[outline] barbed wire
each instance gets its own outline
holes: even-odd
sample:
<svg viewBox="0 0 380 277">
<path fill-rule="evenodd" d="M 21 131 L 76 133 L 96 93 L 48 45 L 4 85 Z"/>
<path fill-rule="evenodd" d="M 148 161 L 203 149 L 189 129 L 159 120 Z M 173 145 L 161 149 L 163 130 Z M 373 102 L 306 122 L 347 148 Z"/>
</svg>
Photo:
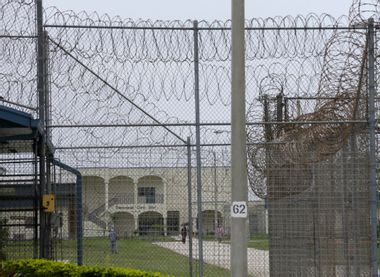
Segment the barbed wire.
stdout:
<svg viewBox="0 0 380 277">
<path fill-rule="evenodd" d="M 197 30 L 191 21 L 159 21 L 123 19 L 95 13 L 64 11 L 52 7 L 46 9 L 44 15 L 44 27 L 49 37 L 49 75 L 52 98 L 52 125 L 72 125 L 71 131 L 53 126 L 54 144 L 58 147 L 81 147 L 101 145 L 107 147 L 162 144 L 175 145 L 188 136 L 194 137 L 194 129 L 191 125 L 162 129 L 163 125 L 170 123 L 186 124 L 194 122 L 194 32 L 199 32 L 200 92 L 203 122 L 229 122 L 231 40 L 230 21 L 199 22 Z M 291 16 L 246 20 L 246 98 L 249 122 L 263 121 L 263 112 L 259 100 L 265 95 L 274 96 L 281 92 L 286 97 L 307 97 L 334 98 L 334 100 L 320 100 L 292 117 L 291 121 L 342 121 L 363 118 L 363 80 L 367 77 L 363 71 L 367 17 L 373 16 L 378 23 L 378 1 L 365 1 L 355 0 L 348 15 L 337 18 L 326 15 Z M 37 107 L 36 87 L 35 19 L 34 0 L 0 0 L 0 76 L 1 96 L 8 101 L 31 107 Z M 291 165 L 317 162 L 339 151 L 352 129 L 352 124 L 308 125 L 297 124 L 275 129 L 270 148 L 285 154 L 279 160 Z M 264 147 L 249 147 L 250 166 L 249 172 L 261 175 L 250 178 L 265 180 L 266 161 Z M 229 142 L 229 136 L 214 135 L 220 127 L 202 127 L 202 138 L 204 143 L 222 140 L 224 144 Z M 248 142 L 256 144 L 268 143 L 263 126 L 255 125 L 249 129 Z M 79 126 L 89 124 L 147 124 L 158 123 L 161 129 L 154 126 L 112 129 Z M 253 190 L 264 197 L 264 182 L 253 185 Z M 303 154 L 319 150 L 319 154 L 311 157 Z M 117 149 L 108 152 L 115 154 Z"/>
<path fill-rule="evenodd" d="M 155 102 L 163 96 L 166 100 L 172 98 L 188 101 L 192 100 L 193 94 L 190 89 L 193 85 L 192 63 L 194 59 L 193 38 L 193 23 L 189 21 L 134 21 L 118 17 L 112 18 L 108 15 L 88 14 L 84 12 L 77 14 L 71 11 L 60 11 L 53 7 L 45 10 L 45 25 L 50 37 L 65 49 L 85 63 L 89 62 L 102 72 L 102 78 L 115 84 L 122 90 L 128 92 L 131 98 L 142 96 Z M 305 16 L 268 18 L 247 20 L 247 61 L 272 58 L 312 57 L 319 56 L 323 48 L 323 41 L 329 40 L 330 34 L 319 29 L 329 27 L 346 27 L 348 22 L 347 16 L 336 19 L 328 15 L 319 16 L 312 14 Z M 206 76 L 202 97 L 213 103 L 220 99 L 224 105 L 229 105 L 229 99 L 224 91 L 208 88 L 214 85 L 214 80 L 228 80 L 230 73 L 229 65 L 231 49 L 230 40 L 230 22 L 215 21 L 210 23 L 201 20 L 198 31 L 200 36 L 199 55 L 202 76 Z M 3 12 L 0 16 L 2 23 L 1 35 L 24 36 L 35 36 L 35 15 L 33 1 L 23 1 L 1 1 Z M 135 78 L 133 74 L 143 75 L 148 73 L 161 71 L 167 72 L 161 78 L 149 77 L 149 88 L 142 92 L 135 89 L 143 86 L 143 80 L 135 79 L 135 86 L 127 85 L 125 82 Z M 19 46 L 18 55 L 13 57 L 24 60 L 23 55 L 33 56 Z M 9 50 L 12 46 L 10 40 L 2 40 L 3 46 Z M 293 28 L 309 28 L 308 32 L 294 32 Z M 76 69 L 73 65 L 67 75 L 73 76 Z M 30 68 L 33 64 L 33 60 L 29 60 Z M 162 67 L 174 68 L 169 70 Z"/>
<path fill-rule="evenodd" d="M 127 92 L 131 99 L 142 96 L 148 100 L 155 101 L 163 97 L 167 100 L 172 98 L 188 101 L 192 100 L 193 94 L 190 89 L 193 85 L 192 63 L 194 59 L 193 40 L 193 23 L 189 21 L 134 21 L 118 17 L 112 18 L 108 15 L 88 14 L 84 12 L 77 14 L 72 11 L 60 11 L 53 7 L 45 10 L 45 28 L 53 40 L 84 63 L 90 62 L 97 70 L 102 71 L 102 78 L 113 83 L 122 90 Z M 328 15 L 320 15 L 311 14 L 306 16 L 268 18 L 247 20 L 247 61 L 272 58 L 276 59 L 308 57 L 319 57 L 323 49 L 324 42 L 332 35 L 320 29 L 328 27 L 341 28 L 348 26 L 348 17 L 344 16 L 336 19 Z M 211 88 L 215 81 L 228 80 L 230 73 L 229 63 L 231 50 L 230 39 L 230 22 L 215 21 L 210 23 L 201 20 L 199 24 L 201 75 L 206 76 L 202 96 L 212 104 L 219 100 L 225 105 L 230 105 L 228 93 L 220 89 Z M 23 1 L 1 1 L 3 15 L 0 17 L 4 27 L 0 32 L 4 35 L 17 35 L 22 36 L 35 35 L 34 21 L 35 17 L 33 1 Z M 165 72 L 160 78 L 153 77 L 136 80 L 135 75 L 145 75 L 150 72 L 157 72 L 161 70 Z M 75 76 L 76 66 L 71 66 L 66 76 Z M 149 83 L 148 88 L 143 91 L 136 89 L 142 87 L 146 79 Z M 303 32 L 294 32 L 294 28 L 310 29 Z M 22 56 L 29 53 L 24 49 L 24 54 L 20 53 L 17 58 L 24 60 Z M 133 86 L 128 83 L 132 78 L 136 82 Z M 12 46 L 5 42 L 8 49 Z"/>
<path fill-rule="evenodd" d="M 58 63 L 60 68 L 59 81 L 75 76 L 75 80 L 67 80 L 64 85 L 68 91 L 75 92 L 75 96 L 65 95 L 71 99 L 87 98 L 86 103 L 92 103 L 88 98 L 89 90 L 99 100 L 93 108 L 85 106 L 89 115 L 79 118 L 74 107 L 71 113 L 63 109 L 57 119 L 72 114 L 72 123 L 77 124 L 89 120 L 96 122 L 117 122 L 126 124 L 146 122 L 146 118 L 131 107 L 120 104 L 113 106 L 107 96 L 106 100 L 101 101 L 105 88 L 92 81 L 83 65 L 94 70 L 107 82 L 111 83 L 131 100 L 147 108 L 152 115 L 164 123 L 169 123 L 164 119 L 170 117 L 165 110 L 169 103 L 177 102 L 188 106 L 187 110 L 192 111 L 193 88 L 194 84 L 193 63 L 194 56 L 193 37 L 194 31 L 192 22 L 158 22 L 142 21 L 136 22 L 83 13 L 78 15 L 70 11 L 62 13 L 53 8 L 49 10 L 46 25 L 51 39 L 60 49 L 53 48 L 55 61 L 60 61 L 63 50 L 68 52 L 83 63 L 72 62 L 69 68 L 62 67 L 62 63 Z M 247 33 L 258 32 L 251 35 L 256 39 L 248 40 L 251 51 L 247 51 L 249 60 L 255 61 L 247 65 L 248 75 L 254 90 L 267 84 L 260 78 L 269 74 L 282 74 L 289 87 L 310 87 L 306 80 L 313 83 L 317 74 L 312 72 L 310 76 L 296 77 L 287 68 L 298 68 L 307 72 L 306 67 L 312 67 L 318 70 L 315 60 L 320 54 L 312 53 L 323 50 L 311 44 L 310 50 L 301 49 L 302 53 L 311 52 L 300 59 L 294 59 L 300 46 L 294 44 L 294 30 L 289 30 L 311 24 L 338 26 L 344 22 L 344 16 L 337 21 L 326 15 L 321 19 L 314 15 L 310 15 L 305 18 L 299 17 L 293 18 L 289 17 L 272 19 L 247 21 Z M 199 28 L 200 43 L 199 47 L 201 86 L 201 101 L 205 101 L 216 110 L 230 105 L 229 87 L 230 71 L 230 22 L 216 22 L 210 23 L 200 21 Z M 89 142 L 92 136 L 95 140 L 92 145 L 110 145 L 108 137 L 99 135 L 100 131 L 88 128 L 80 130 L 87 135 L 78 136 Z M 141 142 L 152 143 L 156 140 L 168 143 L 175 143 L 164 133 L 158 138 L 156 132 L 152 127 L 143 141 L 136 131 L 134 143 Z M 181 115 L 172 116 L 174 122 L 194 122 L 190 111 L 186 116 L 181 109 Z M 193 136 L 193 128 L 183 127 L 175 129 L 181 137 Z M 266 60 L 267 56 L 277 60 L 281 56 L 282 63 L 278 62 L 268 66 L 265 61 L 256 66 L 256 58 Z M 317 29 L 309 31 L 316 40 L 330 36 L 325 32 Z M 132 138 L 126 135 L 126 131 L 120 131 L 113 139 L 113 143 L 126 143 L 121 138 Z M 282 49 L 273 47 L 271 43 L 276 46 L 281 45 L 280 40 L 270 41 L 274 36 L 282 36 L 281 32 L 292 35 L 282 40 Z M 299 34 L 300 45 L 305 43 L 309 38 Z M 260 70 L 266 70 L 267 73 L 256 74 Z M 72 140 L 71 145 L 78 144 L 78 140 Z M 214 132 L 204 129 L 205 135 Z M 98 119 L 105 109 L 109 111 Z M 257 96 L 251 95 L 250 103 Z M 280 26 L 290 29 L 278 30 Z M 112 112 L 110 108 L 115 108 L 118 112 Z M 263 34 L 262 28 L 269 28 Z M 266 43 L 260 43 L 265 37 Z M 154 111 L 148 107 L 156 107 Z M 217 119 L 209 118 L 211 122 Z M 63 141 L 69 142 L 66 137 Z"/>
<path fill-rule="evenodd" d="M 5 36 L 11 36 L 15 38 L 20 37 L 31 37 L 36 36 L 35 11 L 35 5 L 33 0 L 0 0 L 0 23 L 1 21 L 0 30 L 0 37 Z"/>
<path fill-rule="evenodd" d="M 310 171 L 309 165 L 324 161 L 332 157 L 343 148 L 355 127 L 355 133 L 360 134 L 366 126 L 345 122 L 366 119 L 367 104 L 366 100 L 367 64 L 367 32 L 363 30 L 343 30 L 335 33 L 331 40 L 326 44 L 322 70 L 320 75 L 318 89 L 315 93 L 316 103 L 311 111 L 304 113 L 300 112 L 295 118 L 289 119 L 296 124 L 267 126 L 259 128 L 251 128 L 248 133 L 248 142 L 257 141 L 268 142 L 267 144 L 257 145 L 248 147 L 249 166 L 248 171 L 251 187 L 257 195 L 263 198 L 275 196 L 267 186 L 268 178 L 276 179 L 273 168 L 297 172 L 304 172 L 303 180 L 299 182 L 287 182 L 282 179 L 283 186 L 290 186 L 283 189 L 283 196 L 276 192 L 276 197 L 283 197 L 300 193 L 310 188 L 312 184 L 305 173 Z M 270 115 L 278 111 L 268 111 L 268 103 L 265 103 L 267 111 L 265 120 L 270 121 Z M 333 123 L 309 124 L 313 122 L 325 122 L 335 122 Z M 363 18 L 359 16 L 353 16 L 354 20 Z M 366 21 L 356 23 L 367 25 Z M 306 122 L 306 124 L 297 124 L 297 122 Z M 279 90 L 277 91 L 279 95 L 283 92 Z M 357 11 L 353 7 L 350 11 Z"/>
<path fill-rule="evenodd" d="M 76 14 L 71 11 L 63 13 L 51 7 L 47 12 L 47 29 L 51 38 L 59 43 L 61 47 L 73 54 L 85 63 L 89 61 L 97 68 L 102 68 L 103 78 L 117 84 L 122 91 L 126 91 L 132 99 L 140 93 L 148 100 L 157 101 L 163 98 L 166 100 L 174 98 L 178 100 L 193 101 L 192 87 L 194 83 L 193 70 L 194 51 L 193 40 L 194 30 L 191 22 L 138 21 L 124 20 L 86 13 Z M 335 19 L 327 15 L 318 16 L 313 13 L 305 17 L 277 17 L 273 19 L 253 19 L 246 22 L 247 28 L 246 53 L 248 72 L 255 72 L 254 67 L 267 64 L 267 59 L 293 60 L 298 59 L 314 59 L 321 56 L 325 42 L 331 37 L 332 33 L 321 29 L 327 27 L 339 28 L 347 25 L 347 17 Z M 201 99 L 206 99 L 211 104 L 219 102 L 225 105 L 230 105 L 228 86 L 218 84 L 229 81 L 230 75 L 231 44 L 230 39 L 230 21 L 224 22 L 217 21 L 210 23 L 201 21 L 199 25 L 199 45 L 200 75 L 204 84 L 201 91 Z M 137 74 L 146 76 L 148 78 L 140 79 L 135 78 Z M 157 72 L 166 72 L 162 76 L 156 77 Z M 256 76 L 251 74 L 250 78 L 255 80 Z M 263 60 L 262 64 L 256 65 L 259 60 Z M 294 31 L 302 27 L 302 31 Z M 256 84 L 262 80 L 256 79 Z M 147 76 L 152 73 L 156 76 Z M 312 60 L 310 64 L 316 63 Z"/>
<path fill-rule="evenodd" d="M 379 1 L 377 0 L 353 0 L 353 2 L 349 10 L 349 14 L 348 18 L 351 24 L 354 25 L 360 25 L 364 23 L 362 22 L 367 22 L 369 18 L 373 18 L 374 22 L 379 22 L 380 20 L 380 12 L 379 14 L 380 8 Z"/>
</svg>

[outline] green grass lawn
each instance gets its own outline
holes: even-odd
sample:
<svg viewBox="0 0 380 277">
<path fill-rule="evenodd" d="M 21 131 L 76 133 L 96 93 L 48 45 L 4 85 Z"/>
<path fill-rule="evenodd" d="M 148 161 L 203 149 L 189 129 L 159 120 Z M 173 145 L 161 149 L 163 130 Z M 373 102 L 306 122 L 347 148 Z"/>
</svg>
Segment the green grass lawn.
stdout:
<svg viewBox="0 0 380 277">
<path fill-rule="evenodd" d="M 189 261 L 188 257 L 178 254 L 170 250 L 152 244 L 153 239 L 122 239 L 117 241 L 118 254 L 111 254 L 109 240 L 105 238 L 86 238 L 83 243 L 84 251 L 84 265 L 91 265 L 117 267 L 141 269 L 147 271 L 155 271 L 176 276 L 189 276 Z M 33 258 L 33 253 L 32 242 L 9 242 L 6 249 L 8 259 L 27 258 Z M 56 245 L 54 254 L 58 260 L 68 260 L 74 263 L 76 262 L 76 246 L 75 241 L 69 240 L 65 240 Z M 203 272 L 205 277 L 213 277 L 230 276 L 230 271 L 216 266 L 205 263 Z M 198 269 L 197 260 L 193 260 L 193 265 L 194 277 Z M 159 240 L 172 240 L 169 238 L 161 238 L 160 236 Z"/>
<path fill-rule="evenodd" d="M 248 247 L 251 248 L 253 248 L 261 250 L 269 250 L 269 246 L 268 235 L 264 234 L 260 235 L 255 235 L 251 237 L 248 243 Z"/>
</svg>

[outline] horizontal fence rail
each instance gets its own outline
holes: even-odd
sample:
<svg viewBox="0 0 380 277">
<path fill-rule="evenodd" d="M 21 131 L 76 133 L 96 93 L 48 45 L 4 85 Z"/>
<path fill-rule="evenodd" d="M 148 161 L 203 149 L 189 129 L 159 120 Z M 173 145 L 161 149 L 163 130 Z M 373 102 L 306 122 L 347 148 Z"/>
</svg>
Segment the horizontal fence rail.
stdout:
<svg viewBox="0 0 380 277">
<path fill-rule="evenodd" d="M 153 21 L 136 21 L 103 15 L 62 11 L 52 7 L 37 11 L 39 1 L 0 1 L 0 122 L 0 260 L 39 257 L 87 265 L 134 268 L 178 276 L 231 276 L 231 167 L 231 22 Z M 246 150 L 248 181 L 247 193 L 247 263 L 248 275 L 257 277 L 318 276 L 377 276 L 378 188 L 379 97 L 377 91 L 379 60 L 379 2 L 354 0 L 346 15 L 336 19 L 328 15 L 291 16 L 245 20 L 246 78 Z M 43 200 L 47 197 L 54 200 L 54 206 L 46 206 Z"/>
</svg>

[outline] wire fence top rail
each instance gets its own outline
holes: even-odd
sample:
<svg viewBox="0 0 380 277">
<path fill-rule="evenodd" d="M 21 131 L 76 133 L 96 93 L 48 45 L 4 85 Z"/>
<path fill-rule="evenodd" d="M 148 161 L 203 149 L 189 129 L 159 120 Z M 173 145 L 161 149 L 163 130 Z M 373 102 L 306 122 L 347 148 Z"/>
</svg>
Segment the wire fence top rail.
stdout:
<svg viewBox="0 0 380 277">
<path fill-rule="evenodd" d="M 10 258 L 38 256 L 39 251 L 52 251 L 52 257 L 74 262 L 83 258 L 86 263 L 134 267 L 181 276 L 191 276 L 200 268 L 209 276 L 230 276 L 231 202 L 231 21 L 136 21 L 103 15 L 60 11 L 54 8 L 40 9 L 36 28 L 36 6 L 33 0 L 5 1 L 0 2 L 0 104 L 28 113 L 33 118 L 43 118 L 44 135 L 55 147 L 51 150 L 35 138 L 25 146 L 22 141 L 1 144 L 0 163 L 0 192 L 3 196 L 0 228 L 8 228 L 11 242 L 3 247 Z M 379 137 L 379 98 L 375 93 L 379 65 L 379 19 L 380 1 L 354 1 L 346 16 L 336 18 L 326 15 L 291 16 L 245 20 L 245 26 L 246 154 L 249 185 L 247 189 L 248 263 L 249 274 L 258 277 L 322 276 L 347 277 L 368 276 L 375 266 L 376 255 L 376 165 Z M 37 209 L 41 193 L 56 194 L 56 213 L 48 215 Z M 78 170 L 78 178 L 66 167 L 52 162 L 53 157 Z M 51 242 L 51 248 L 38 247 L 39 238 Z M 147 258 L 150 264 L 142 263 L 137 253 Z M 18 134 L 25 135 L 30 129 L 21 129 Z"/>
</svg>

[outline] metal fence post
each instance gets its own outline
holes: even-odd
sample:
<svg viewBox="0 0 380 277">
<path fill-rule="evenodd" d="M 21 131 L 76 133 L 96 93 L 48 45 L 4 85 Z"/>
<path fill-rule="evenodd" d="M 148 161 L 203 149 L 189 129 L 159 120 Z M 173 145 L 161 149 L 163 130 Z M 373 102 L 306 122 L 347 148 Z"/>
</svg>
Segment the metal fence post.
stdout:
<svg viewBox="0 0 380 277">
<path fill-rule="evenodd" d="M 214 148 L 212 152 L 213 156 L 213 163 L 214 161 L 213 169 L 214 173 L 213 171 L 214 192 L 214 231 L 214 235 L 216 239 L 217 237 L 217 233 L 216 231 L 219 226 L 218 225 L 218 207 L 217 198 L 218 200 L 217 193 L 217 167 L 216 154 Z"/>
<path fill-rule="evenodd" d="M 37 32 L 37 80 L 38 102 L 38 115 L 40 120 L 45 128 L 45 90 L 46 86 L 45 81 L 46 81 L 45 74 L 45 63 L 46 61 L 44 48 L 45 44 L 43 28 L 43 13 L 42 0 L 36 0 L 36 10 Z M 49 241 L 48 220 L 48 216 L 40 209 L 40 258 L 49 258 Z M 44 193 L 47 193 L 46 180 L 45 176 L 46 172 L 46 146 L 45 135 L 43 135 L 40 141 L 39 154 L 40 158 L 39 171 L 40 185 L 39 192 L 41 198 Z"/>
<path fill-rule="evenodd" d="M 369 116 L 368 120 L 369 128 L 369 152 L 370 170 L 369 175 L 370 207 L 371 238 L 371 277 L 378 277 L 377 245 L 377 196 L 376 173 L 376 143 L 375 132 L 376 128 L 375 107 L 375 59 L 374 46 L 375 42 L 374 37 L 374 21 L 372 17 L 368 23 L 368 108 Z"/>
<path fill-rule="evenodd" d="M 231 86 L 231 158 L 232 164 L 231 177 L 232 182 L 231 187 L 231 247 L 231 275 L 234 277 L 246 277 L 248 269 L 247 266 L 247 221 L 248 207 L 247 202 L 248 198 L 247 175 L 246 133 L 245 106 L 245 25 L 244 0 L 232 0 L 232 57 L 231 68 L 232 72 L 231 77 L 232 79 Z"/>
<path fill-rule="evenodd" d="M 189 228 L 188 232 L 189 236 L 189 276 L 192 277 L 193 275 L 193 254 L 192 249 L 193 241 L 192 242 L 193 235 L 192 237 L 193 231 L 193 224 L 192 219 L 193 221 L 192 214 L 192 179 L 191 166 L 192 168 L 191 159 L 191 150 L 190 137 L 188 137 L 187 140 L 187 155 L 188 161 L 187 159 L 188 165 L 188 223 Z"/>
<path fill-rule="evenodd" d="M 57 160 L 52 159 L 52 164 L 55 165 L 76 175 L 76 182 L 75 186 L 76 202 L 75 204 L 76 208 L 76 226 L 77 230 L 76 234 L 77 244 L 77 265 L 83 265 L 83 204 L 83 200 L 82 193 L 83 195 L 82 184 L 83 184 L 82 179 L 82 174 L 78 170 L 63 163 Z"/>
<path fill-rule="evenodd" d="M 195 102 L 196 124 L 196 149 L 197 157 L 196 155 L 197 165 L 197 208 L 198 212 L 197 219 L 198 240 L 199 252 L 199 276 L 202 277 L 203 275 L 203 231 L 202 200 L 202 196 L 201 173 L 201 161 L 200 138 L 200 108 L 199 85 L 199 56 L 198 33 L 198 21 L 193 21 L 194 35 L 194 74 Z"/>
<path fill-rule="evenodd" d="M 34 202 L 33 200 L 34 209 L 33 214 L 34 220 L 33 222 L 34 226 L 33 233 L 34 231 L 33 238 L 33 258 L 36 259 L 39 257 L 39 246 L 38 237 L 39 239 L 38 230 L 38 219 L 40 202 L 39 196 L 40 194 L 38 184 L 38 151 L 39 151 L 38 147 L 38 143 L 37 139 L 35 139 L 33 144 L 34 156 Z"/>
</svg>

